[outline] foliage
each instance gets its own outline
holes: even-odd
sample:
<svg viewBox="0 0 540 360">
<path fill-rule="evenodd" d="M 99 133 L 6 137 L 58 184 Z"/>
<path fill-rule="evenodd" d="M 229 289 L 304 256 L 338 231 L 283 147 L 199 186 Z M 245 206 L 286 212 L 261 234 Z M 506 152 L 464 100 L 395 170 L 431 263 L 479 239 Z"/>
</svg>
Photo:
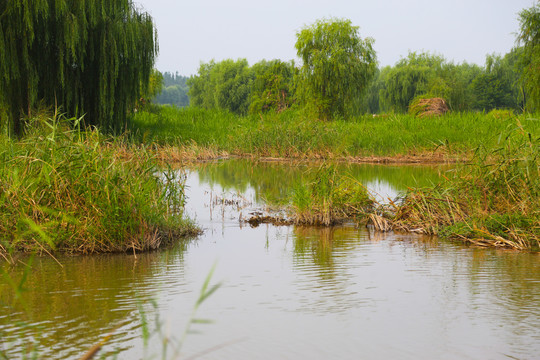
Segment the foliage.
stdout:
<svg viewBox="0 0 540 360">
<path fill-rule="evenodd" d="M 141 84 L 141 97 L 137 104 L 137 109 L 152 101 L 152 99 L 156 97 L 162 91 L 163 85 L 163 75 L 157 69 L 153 69 L 148 82 L 147 86 L 144 86 L 144 84 Z"/>
<path fill-rule="evenodd" d="M 9 125 L 14 133 L 19 134 L 23 131 L 22 114 L 31 117 L 33 108 L 42 100 L 49 106 L 60 104 L 68 116 L 85 116 L 86 125 L 97 125 L 106 130 L 123 128 L 127 115 L 140 97 L 140 87 L 146 88 L 157 50 L 155 30 L 151 17 L 147 13 L 137 10 L 131 0 L 103 0 L 89 1 L 67 0 L 47 0 L 33 1 L 0 1 L 0 95 L 9 107 Z"/>
<path fill-rule="evenodd" d="M 456 111 L 468 111 L 475 110 L 474 105 L 474 100 L 476 96 L 471 85 L 473 81 L 478 75 L 482 73 L 482 68 L 477 65 L 464 62 L 460 64 L 451 63 L 444 61 L 438 76 L 430 85 L 428 92 L 429 96 L 437 96 L 445 99 L 451 110 Z"/>
<path fill-rule="evenodd" d="M 329 119 L 339 115 L 345 117 L 355 113 L 359 106 L 362 96 L 366 91 L 376 71 L 376 57 L 372 38 L 361 39 L 359 35 L 359 28 L 352 25 L 351 20 L 332 19 L 328 20 L 320 20 L 297 33 L 297 41 L 295 45 L 298 55 L 303 61 L 299 76 L 299 91 L 301 91 L 303 102 L 315 106 L 318 116 L 322 119 Z"/>
<path fill-rule="evenodd" d="M 380 103 L 380 93 L 384 86 L 383 73 L 386 73 L 390 67 L 386 67 L 381 69 L 377 69 L 374 76 L 369 85 L 365 95 L 362 100 L 360 108 L 360 113 L 375 114 L 381 112 Z"/>
<path fill-rule="evenodd" d="M 295 94 L 294 87 L 294 76 L 296 72 L 293 61 L 286 63 L 279 60 L 267 61 L 264 60 L 252 66 L 255 77 L 252 85 L 251 94 L 250 113 L 257 113 L 264 112 L 273 109 L 279 112 L 288 108 L 293 104 Z"/>
<path fill-rule="evenodd" d="M 189 106 L 189 99 L 188 94 L 189 88 L 187 84 L 188 77 L 182 76 L 177 73 L 173 74 L 168 72 L 162 73 L 163 79 L 163 87 L 160 92 L 152 101 L 158 104 L 165 104 L 174 105 L 180 107 Z"/>
<path fill-rule="evenodd" d="M 425 53 L 410 52 L 407 58 L 402 59 L 393 67 L 387 67 L 382 69 L 379 83 L 375 85 L 379 90 L 379 104 L 381 110 L 386 111 L 405 112 L 414 99 L 439 97 L 444 99 L 452 111 L 490 110 L 496 108 L 510 108 L 518 110 L 523 109 L 524 99 L 523 91 L 519 80 L 522 69 L 519 62 L 522 52 L 522 48 L 515 48 L 503 56 L 495 54 L 486 56 L 486 66 L 483 68 L 465 63 L 457 64 L 448 61 L 442 57 Z"/>
<path fill-rule="evenodd" d="M 243 59 L 235 60 L 229 59 L 218 62 L 212 61 L 208 63 L 201 63 L 198 71 L 198 75 L 191 77 L 188 81 L 190 102 L 194 106 L 210 109 L 214 109 L 212 108 L 227 110 L 237 114 L 245 114 L 248 112 L 251 89 L 251 84 L 253 80 L 253 75 L 248 65 L 247 60 Z"/>
<path fill-rule="evenodd" d="M 428 53 L 422 53 L 410 52 L 407 57 L 402 59 L 392 68 L 385 69 L 384 78 L 384 86 L 381 91 L 381 98 L 382 108 L 389 110 L 400 112 L 406 112 L 411 101 L 416 97 L 421 95 L 428 94 L 433 83 L 439 81 L 441 71 L 444 60 L 441 56 L 432 55 Z M 434 96 L 436 94 L 429 94 Z"/>
<path fill-rule="evenodd" d="M 214 109 L 227 110 L 236 114 L 244 115 L 248 113 L 261 113 L 271 109 L 281 111 L 293 105 L 295 89 L 294 78 L 296 71 L 293 62 L 286 63 L 279 60 L 267 61 L 263 60 L 250 67 L 245 59 L 234 61 L 229 59 L 218 62 L 213 61 L 201 64 L 197 75 L 190 78 L 187 82 L 191 105 L 208 109 Z"/>
<path fill-rule="evenodd" d="M 182 219 L 183 193 L 183 180 L 172 172 L 165 171 L 159 179 L 156 175 L 157 162 L 145 149 L 127 148 L 119 139 L 115 141 L 103 137 L 98 131 L 84 132 L 78 130 L 81 120 L 64 120 L 59 116 L 37 118 L 30 126 L 29 134 L 20 140 L 15 141 L 2 137 L 0 144 L 0 242 L 6 248 L 25 250 L 50 251 L 55 250 L 81 253 L 149 250 L 174 241 L 178 235 L 193 231 L 193 227 Z"/>
<path fill-rule="evenodd" d="M 512 108 L 517 109 L 523 107 L 523 100 L 520 101 L 519 79 L 520 75 L 517 66 L 517 61 L 520 55 L 521 49 L 514 49 L 503 57 L 495 54 L 486 56 L 486 67 L 471 83 L 475 99 L 473 106 L 475 109 L 479 109 L 487 111 L 498 108 Z"/>
<path fill-rule="evenodd" d="M 522 10 L 519 15 L 520 25 L 520 31 L 517 38 L 518 42 L 523 44 L 523 55 L 522 59 L 523 73 L 523 80 L 527 94 L 526 104 L 529 111 L 540 110 L 540 18 L 540 3 L 538 2 L 530 8 Z"/>
</svg>

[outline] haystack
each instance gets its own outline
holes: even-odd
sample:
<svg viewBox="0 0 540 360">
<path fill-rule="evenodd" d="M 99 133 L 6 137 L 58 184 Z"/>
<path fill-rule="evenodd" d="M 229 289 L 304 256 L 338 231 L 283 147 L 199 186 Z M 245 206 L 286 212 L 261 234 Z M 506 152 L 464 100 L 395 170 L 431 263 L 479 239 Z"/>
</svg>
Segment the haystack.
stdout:
<svg viewBox="0 0 540 360">
<path fill-rule="evenodd" d="M 440 98 L 421 98 L 413 101 L 409 106 L 409 114 L 419 117 L 424 117 L 439 116 L 449 111 L 449 108 L 444 99 Z"/>
</svg>

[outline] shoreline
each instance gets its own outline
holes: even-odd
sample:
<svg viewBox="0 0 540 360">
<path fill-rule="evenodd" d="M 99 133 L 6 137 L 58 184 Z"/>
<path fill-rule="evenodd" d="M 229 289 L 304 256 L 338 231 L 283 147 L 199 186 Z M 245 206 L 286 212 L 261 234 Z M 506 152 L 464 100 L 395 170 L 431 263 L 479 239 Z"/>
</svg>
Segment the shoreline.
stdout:
<svg viewBox="0 0 540 360">
<path fill-rule="evenodd" d="M 152 149 L 158 161 L 170 164 L 202 163 L 225 160 L 242 159 L 247 159 L 259 162 L 282 162 L 286 163 L 297 162 L 334 162 L 356 164 L 376 164 L 423 165 L 437 165 L 465 163 L 471 160 L 471 155 L 460 154 L 450 155 L 428 151 L 410 154 L 378 155 L 352 156 L 335 156 L 331 154 L 318 154 L 318 153 L 287 156 L 272 156 L 263 154 L 245 153 L 230 153 L 226 151 L 215 150 L 210 147 L 186 146 L 177 146 L 163 145 Z M 129 149 L 121 156 L 125 158 L 130 158 Z"/>
</svg>

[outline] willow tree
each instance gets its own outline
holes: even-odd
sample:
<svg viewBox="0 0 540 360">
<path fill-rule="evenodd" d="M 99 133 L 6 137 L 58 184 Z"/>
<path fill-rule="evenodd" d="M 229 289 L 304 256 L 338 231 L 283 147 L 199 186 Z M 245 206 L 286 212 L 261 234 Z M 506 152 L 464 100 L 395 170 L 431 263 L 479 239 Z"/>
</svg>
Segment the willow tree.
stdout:
<svg viewBox="0 0 540 360">
<path fill-rule="evenodd" d="M 250 68 L 246 59 L 239 59 L 237 60 L 228 59 L 217 62 L 213 60 L 208 63 L 201 63 L 198 71 L 198 75 L 192 76 L 187 82 L 189 89 L 190 104 L 194 106 L 210 109 L 214 108 L 228 110 L 237 114 L 246 114 L 249 108 L 250 100 L 251 86 L 254 76 Z"/>
<path fill-rule="evenodd" d="M 540 21 L 540 2 L 538 2 L 530 8 L 522 10 L 519 15 L 520 29 L 517 40 L 523 45 L 523 80 L 528 97 L 527 102 L 527 107 L 531 110 L 540 110 Z"/>
<path fill-rule="evenodd" d="M 376 71 L 376 55 L 372 45 L 374 41 L 370 38 L 362 39 L 359 35 L 359 27 L 353 26 L 350 20 L 342 19 L 331 19 L 329 20 L 320 20 L 297 33 L 296 51 L 303 63 L 299 76 L 299 86 L 298 90 L 305 103 L 314 105 L 320 118 L 328 119 L 334 116 L 346 116 L 352 113 L 361 103 L 361 97 L 367 89 Z"/>
<path fill-rule="evenodd" d="M 68 116 L 84 116 L 86 124 L 113 130 L 122 128 L 141 91 L 145 91 L 157 51 L 156 33 L 151 17 L 146 13 L 135 8 L 131 0 L 12 0 L 0 2 L 0 103 L 5 103 L 9 109 L 8 123 L 14 133 L 21 134 L 24 117 L 30 116 L 39 101 L 51 106 L 59 105 Z"/>
<path fill-rule="evenodd" d="M 284 62 L 280 60 L 275 60 L 269 61 L 263 60 L 251 66 L 255 77 L 252 84 L 251 93 L 251 100 L 249 109 L 250 113 L 261 113 L 272 109 L 279 112 L 288 108 L 293 104 L 294 98 L 294 78 L 296 71 L 293 61 L 289 62 Z"/>
<path fill-rule="evenodd" d="M 386 110 L 391 110 L 401 112 L 406 112 L 411 101 L 417 96 L 427 94 L 431 87 L 442 81 L 440 75 L 444 59 L 440 56 L 423 53 L 410 52 L 407 57 L 398 61 L 394 67 L 387 70 L 384 75 L 384 87 L 381 89 L 380 96 L 381 107 Z"/>
</svg>

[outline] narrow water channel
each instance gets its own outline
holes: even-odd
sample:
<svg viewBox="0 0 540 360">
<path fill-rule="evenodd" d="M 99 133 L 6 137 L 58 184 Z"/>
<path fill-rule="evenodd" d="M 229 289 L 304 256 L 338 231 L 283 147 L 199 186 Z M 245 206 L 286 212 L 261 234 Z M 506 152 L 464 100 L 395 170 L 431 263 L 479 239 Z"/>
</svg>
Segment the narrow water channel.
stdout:
<svg viewBox="0 0 540 360">
<path fill-rule="evenodd" d="M 167 250 L 147 254 L 61 257 L 62 269 L 51 257 L 35 258 L 24 287 L 23 306 L 11 307 L 15 296 L 6 278 L 0 281 L 0 345 L 17 359 L 31 340 L 40 343 L 40 357 L 50 359 L 76 358 L 110 332 L 114 334 L 104 350 L 105 354 L 121 348 L 120 359 L 141 359 L 162 353 L 159 335 L 152 335 L 145 350 L 142 338 L 142 311 L 152 331 L 155 318 L 160 318 L 162 334 L 181 339 L 206 276 L 215 267 L 210 284 L 221 283 L 221 287 L 203 303 L 195 315 L 213 322 L 193 325 L 181 349 L 181 358 L 220 359 L 536 359 L 540 353 L 540 259 L 538 254 L 480 249 L 414 235 L 377 233 L 351 224 L 330 228 L 261 225 L 255 229 L 239 221 L 251 212 L 264 210 L 266 202 L 276 203 L 311 170 L 305 165 L 228 161 L 199 166 L 186 172 L 188 199 L 186 210 L 205 231 L 199 238 Z M 423 186 L 437 181 L 441 168 L 358 165 L 343 168 L 375 192 L 383 200 L 395 196 L 409 186 Z M 10 278 L 17 282 L 25 271 L 22 265 L 9 270 Z"/>
</svg>

